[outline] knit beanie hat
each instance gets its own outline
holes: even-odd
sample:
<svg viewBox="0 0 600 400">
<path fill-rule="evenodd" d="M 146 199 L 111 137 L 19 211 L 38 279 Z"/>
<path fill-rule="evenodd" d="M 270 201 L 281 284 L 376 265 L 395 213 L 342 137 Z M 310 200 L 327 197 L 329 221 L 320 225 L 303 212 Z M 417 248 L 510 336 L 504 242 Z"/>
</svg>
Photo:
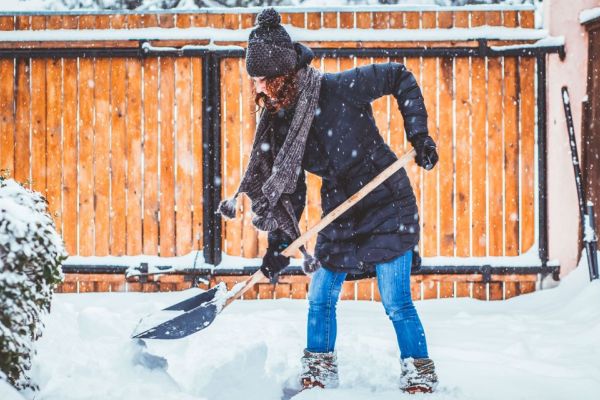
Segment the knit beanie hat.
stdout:
<svg viewBox="0 0 600 400">
<path fill-rule="evenodd" d="M 261 76 L 270 77 L 282 75 L 295 71 L 297 59 L 297 55 L 290 37 L 281 24 L 281 17 L 274 8 L 269 8 L 262 11 L 257 17 L 258 26 L 252 30 L 249 36 L 246 54 L 246 66 L 248 74 L 254 77 Z"/>
</svg>

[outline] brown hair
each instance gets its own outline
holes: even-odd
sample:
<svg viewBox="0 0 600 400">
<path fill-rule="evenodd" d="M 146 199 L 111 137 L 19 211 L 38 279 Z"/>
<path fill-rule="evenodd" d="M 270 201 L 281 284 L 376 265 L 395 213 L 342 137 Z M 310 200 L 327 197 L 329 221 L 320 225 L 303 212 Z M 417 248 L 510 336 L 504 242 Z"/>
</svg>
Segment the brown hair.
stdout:
<svg viewBox="0 0 600 400">
<path fill-rule="evenodd" d="M 267 78 L 265 80 L 266 86 L 266 90 L 269 95 L 262 93 L 256 93 L 254 84 L 252 82 L 252 92 L 254 96 L 255 102 L 259 107 L 266 108 L 269 112 L 274 113 L 295 103 L 298 91 L 298 82 L 295 71 L 289 74 Z"/>
</svg>

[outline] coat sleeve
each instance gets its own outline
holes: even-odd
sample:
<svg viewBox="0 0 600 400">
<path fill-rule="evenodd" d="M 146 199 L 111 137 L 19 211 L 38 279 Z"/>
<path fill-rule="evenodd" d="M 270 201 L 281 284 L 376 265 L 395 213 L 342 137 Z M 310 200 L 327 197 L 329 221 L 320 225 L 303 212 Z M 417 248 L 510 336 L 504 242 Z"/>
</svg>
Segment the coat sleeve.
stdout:
<svg viewBox="0 0 600 400">
<path fill-rule="evenodd" d="M 416 134 L 428 132 L 427 125 L 427 114 L 421 90 L 413 74 L 403 64 L 391 62 L 390 63 L 372 64 L 352 69 L 333 75 L 337 81 L 337 87 L 341 96 L 363 104 L 368 104 L 385 95 L 393 95 L 396 99 L 398 107 L 403 117 L 405 130 L 409 140 Z"/>
<path fill-rule="evenodd" d="M 305 172 L 302 170 L 299 175 L 296 190 L 290 197 L 294 211 L 297 220 L 299 220 L 304 210 L 306 201 L 306 193 L 307 189 L 305 177 Z M 277 249 L 283 250 L 287 245 L 291 244 L 291 239 L 282 230 L 278 229 L 277 230 L 269 232 L 268 237 L 268 248 Z"/>
</svg>

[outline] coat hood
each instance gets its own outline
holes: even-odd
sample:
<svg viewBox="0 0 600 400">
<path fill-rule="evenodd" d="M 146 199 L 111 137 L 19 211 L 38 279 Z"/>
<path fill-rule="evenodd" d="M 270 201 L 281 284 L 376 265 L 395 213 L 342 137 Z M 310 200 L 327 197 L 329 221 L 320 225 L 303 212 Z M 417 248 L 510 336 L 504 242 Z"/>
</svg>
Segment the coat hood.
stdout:
<svg viewBox="0 0 600 400">
<path fill-rule="evenodd" d="M 299 70 L 309 65 L 314 57 L 313 51 L 308 47 L 298 42 L 294 42 L 294 48 L 296 52 L 297 56 L 296 70 Z"/>
</svg>

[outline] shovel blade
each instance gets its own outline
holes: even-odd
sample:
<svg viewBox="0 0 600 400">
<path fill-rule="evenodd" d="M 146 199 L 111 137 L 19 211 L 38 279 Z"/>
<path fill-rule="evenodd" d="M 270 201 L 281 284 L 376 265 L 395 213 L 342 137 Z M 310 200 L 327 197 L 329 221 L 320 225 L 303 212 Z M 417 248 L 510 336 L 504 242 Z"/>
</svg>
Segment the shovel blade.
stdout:
<svg viewBox="0 0 600 400">
<path fill-rule="evenodd" d="M 203 304 L 208 303 L 214 300 L 215 296 L 219 291 L 226 290 L 223 285 L 217 285 L 211 289 L 180 302 L 163 309 L 163 311 L 188 311 L 198 307 Z"/>
<path fill-rule="evenodd" d="M 209 326 L 214 320 L 219 311 L 216 304 L 212 303 L 199 306 L 176 317 L 138 334 L 132 337 L 142 339 L 179 339 L 197 332 Z"/>
</svg>

